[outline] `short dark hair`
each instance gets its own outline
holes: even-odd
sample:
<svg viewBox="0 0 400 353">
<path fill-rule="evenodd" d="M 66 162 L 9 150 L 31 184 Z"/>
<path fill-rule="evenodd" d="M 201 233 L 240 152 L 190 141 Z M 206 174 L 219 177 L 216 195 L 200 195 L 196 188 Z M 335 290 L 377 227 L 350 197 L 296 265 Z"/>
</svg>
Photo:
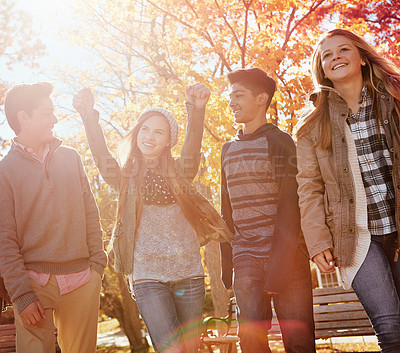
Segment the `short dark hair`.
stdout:
<svg viewBox="0 0 400 353">
<path fill-rule="evenodd" d="M 53 84 L 46 82 L 39 82 L 31 84 L 17 84 L 7 91 L 5 99 L 5 114 L 9 125 L 17 135 L 20 131 L 20 127 L 17 115 L 19 111 L 24 111 L 29 114 L 39 104 L 39 100 L 43 98 L 49 97 L 53 90 Z"/>
<path fill-rule="evenodd" d="M 261 93 L 266 92 L 268 95 L 267 109 L 270 104 L 276 89 L 276 83 L 274 79 L 270 77 L 267 73 L 262 70 L 258 68 L 251 68 L 249 69 L 240 69 L 230 72 L 227 76 L 230 84 L 238 83 L 242 85 L 251 91 L 255 96 Z"/>
</svg>

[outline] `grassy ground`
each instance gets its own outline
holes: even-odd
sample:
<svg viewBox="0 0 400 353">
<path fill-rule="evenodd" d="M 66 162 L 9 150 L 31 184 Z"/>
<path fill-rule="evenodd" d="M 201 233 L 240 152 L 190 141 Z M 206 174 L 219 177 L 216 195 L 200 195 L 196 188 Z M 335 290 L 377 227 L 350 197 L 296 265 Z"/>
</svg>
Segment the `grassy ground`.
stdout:
<svg viewBox="0 0 400 353">
<path fill-rule="evenodd" d="M 352 345 L 347 343 L 345 344 L 335 344 L 334 350 L 330 349 L 330 345 L 317 345 L 317 353 L 329 353 L 350 352 L 379 352 L 379 349 L 374 345 L 370 344 L 362 345 L 361 347 L 358 345 Z M 100 347 L 97 349 L 97 353 L 129 353 L 130 351 L 128 347 Z M 284 348 L 276 348 L 271 351 L 274 353 L 284 353 Z"/>
<path fill-rule="evenodd" d="M 317 344 L 317 353 L 328 353 L 351 352 L 371 352 L 369 353 L 376 352 L 380 352 L 379 348 L 376 344 L 368 343 L 365 344 L 361 343 L 336 343 L 331 347 L 330 343 L 325 344 Z M 285 353 L 283 347 L 277 347 L 271 351 L 274 353 Z"/>
<path fill-rule="evenodd" d="M 104 333 L 112 331 L 114 331 L 120 328 L 119 325 L 119 323 L 117 319 L 109 319 L 111 320 L 106 320 L 99 322 L 98 327 L 98 333 Z"/>
<path fill-rule="evenodd" d="M 130 352 L 129 347 L 98 347 L 97 349 L 97 353 L 128 353 Z"/>
<path fill-rule="evenodd" d="M 368 344 L 364 345 L 354 344 L 356 345 L 345 343 L 347 344 L 335 344 L 333 351 L 329 345 L 317 345 L 317 353 L 329 353 L 350 352 L 379 352 L 379 348 L 373 344 Z M 97 353 L 130 353 L 129 347 L 98 347 Z M 277 347 L 271 350 L 274 353 L 284 353 L 284 349 L 281 347 Z"/>
<path fill-rule="evenodd" d="M 321 344 L 317 344 L 317 353 L 328 353 L 351 352 L 380 352 L 378 345 L 376 343 L 364 342 L 359 339 L 354 342 L 343 343 L 333 342 L 333 350 L 329 340 Z M 98 332 L 101 333 L 110 332 L 119 330 L 118 321 L 115 319 L 100 322 L 99 325 Z M 97 353 L 130 353 L 129 347 L 98 347 Z M 273 353 L 284 353 L 283 346 L 278 344 L 272 346 L 272 341 L 271 343 L 271 349 Z M 149 351 L 153 353 L 153 350 Z"/>
<path fill-rule="evenodd" d="M 321 344 L 317 344 L 316 347 L 318 353 L 328 353 L 351 352 L 367 352 L 371 353 L 374 352 L 378 353 L 380 350 L 377 344 L 368 342 L 364 343 L 357 342 L 343 343 L 333 343 L 333 348 L 328 340 L 326 343 Z M 272 353 L 284 353 L 285 351 L 282 345 L 277 345 L 271 348 Z"/>
<path fill-rule="evenodd" d="M 336 343 L 334 346 L 334 350 L 330 349 L 330 345 L 320 345 L 317 349 L 317 353 L 348 352 L 380 352 L 378 345 L 374 344 L 367 343 L 365 344 L 366 345 L 357 343 L 358 344 L 344 343 Z"/>
</svg>

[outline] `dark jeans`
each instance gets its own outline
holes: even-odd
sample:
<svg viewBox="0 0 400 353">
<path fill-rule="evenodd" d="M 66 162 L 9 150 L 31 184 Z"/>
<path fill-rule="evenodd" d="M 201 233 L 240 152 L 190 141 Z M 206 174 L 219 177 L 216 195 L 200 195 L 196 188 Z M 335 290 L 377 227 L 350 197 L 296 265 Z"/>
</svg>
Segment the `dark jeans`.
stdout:
<svg viewBox="0 0 400 353">
<path fill-rule="evenodd" d="M 134 292 L 138 308 L 145 323 L 152 341 L 155 351 L 158 352 L 178 353 L 183 351 L 189 353 L 197 353 L 199 346 L 199 329 L 201 324 L 203 304 L 205 295 L 204 278 L 197 278 L 195 279 L 189 279 L 177 282 L 171 282 L 165 283 L 152 281 L 144 282 L 140 282 L 134 285 Z"/>
<path fill-rule="evenodd" d="M 365 260 L 360 268 L 353 281 L 352 286 L 365 309 L 371 321 L 377 336 L 381 350 L 385 353 L 400 353 L 400 301 L 399 297 L 400 289 L 400 262 L 394 262 L 396 234 L 386 236 L 371 236 L 371 244 Z"/>
<path fill-rule="evenodd" d="M 247 256 L 240 256 L 234 260 L 234 278 L 233 287 L 238 307 L 239 332 L 240 344 L 243 353 L 271 353 L 268 343 L 267 331 L 271 326 L 272 313 L 271 304 L 271 296 L 264 291 L 264 279 L 268 265 L 266 260 Z M 303 252 L 298 251 L 291 277 L 290 286 L 281 294 L 273 297 L 274 305 L 282 334 L 284 346 L 287 353 L 310 353 L 315 352 L 315 343 L 310 266 L 308 259 Z"/>
</svg>

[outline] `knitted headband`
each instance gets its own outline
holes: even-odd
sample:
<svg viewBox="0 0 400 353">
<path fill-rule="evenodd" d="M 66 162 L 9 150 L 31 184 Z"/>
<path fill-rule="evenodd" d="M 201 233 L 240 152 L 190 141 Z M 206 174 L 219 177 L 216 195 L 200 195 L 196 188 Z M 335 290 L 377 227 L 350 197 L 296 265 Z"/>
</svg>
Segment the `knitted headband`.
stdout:
<svg viewBox="0 0 400 353">
<path fill-rule="evenodd" d="M 170 139 L 171 147 L 175 146 L 177 144 L 178 140 L 178 133 L 179 127 L 177 122 L 174 116 L 166 109 L 159 107 L 151 107 L 142 112 L 138 118 L 137 123 L 139 123 L 149 116 L 152 113 L 156 113 L 160 114 L 166 118 L 169 124 L 170 128 Z"/>
</svg>

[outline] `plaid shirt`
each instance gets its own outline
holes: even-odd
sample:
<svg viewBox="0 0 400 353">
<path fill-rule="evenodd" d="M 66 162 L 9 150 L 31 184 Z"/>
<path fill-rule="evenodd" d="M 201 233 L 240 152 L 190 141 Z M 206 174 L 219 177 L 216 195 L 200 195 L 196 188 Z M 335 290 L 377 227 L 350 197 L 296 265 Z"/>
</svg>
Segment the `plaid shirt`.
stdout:
<svg viewBox="0 0 400 353">
<path fill-rule="evenodd" d="M 371 235 L 384 235 L 396 232 L 395 217 L 395 193 L 392 178 L 392 162 L 383 126 L 379 126 L 380 134 L 378 134 L 378 128 L 374 113 L 372 109 L 372 100 L 365 86 L 362 88 L 361 105 L 356 115 L 349 109 L 349 114 L 347 121 L 351 130 L 356 146 L 359 163 L 367 198 L 368 221 L 368 225 Z"/>
</svg>

